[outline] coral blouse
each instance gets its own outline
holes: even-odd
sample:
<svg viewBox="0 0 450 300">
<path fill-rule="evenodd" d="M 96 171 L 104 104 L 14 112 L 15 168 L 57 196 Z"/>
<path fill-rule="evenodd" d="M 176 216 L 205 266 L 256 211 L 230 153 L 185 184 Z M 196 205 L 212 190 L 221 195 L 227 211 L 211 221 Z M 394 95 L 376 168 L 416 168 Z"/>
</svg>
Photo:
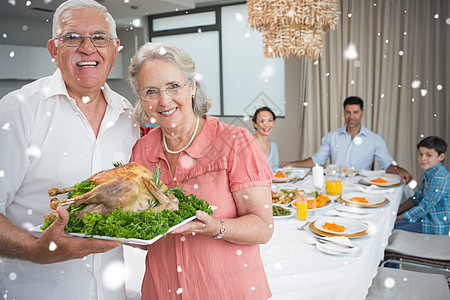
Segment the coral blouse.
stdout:
<svg viewBox="0 0 450 300">
<path fill-rule="evenodd" d="M 142 299 L 268 299 L 271 295 L 263 266 L 258 245 L 240 245 L 202 235 L 193 235 L 169 234 L 147 248 L 146 269 L 142 286 Z M 219 122 L 218 118 L 207 116 L 204 127 L 191 146 L 180 153 L 175 175 L 173 179 L 161 143 L 161 128 L 152 130 L 138 141 L 133 150 L 132 161 L 136 161 L 153 171 L 157 163 L 162 167 L 161 179 L 170 187 L 180 184 L 187 194 L 191 193 L 217 207 L 213 214 L 215 218 L 229 219 L 238 217 L 237 210 L 231 192 L 255 186 L 270 186 L 273 174 L 265 156 L 249 132 L 245 129 Z"/>
</svg>

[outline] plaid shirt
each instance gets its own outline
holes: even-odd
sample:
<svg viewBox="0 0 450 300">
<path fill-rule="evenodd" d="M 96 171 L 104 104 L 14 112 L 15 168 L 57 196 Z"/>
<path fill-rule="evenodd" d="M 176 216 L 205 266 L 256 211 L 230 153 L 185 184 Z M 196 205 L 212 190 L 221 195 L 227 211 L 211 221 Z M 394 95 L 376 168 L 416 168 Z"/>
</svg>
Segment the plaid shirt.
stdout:
<svg viewBox="0 0 450 300">
<path fill-rule="evenodd" d="M 417 221 L 422 217 L 422 233 L 431 234 L 441 234 L 439 235 L 449 234 L 450 208 L 449 196 L 450 194 L 450 174 L 441 163 L 438 164 L 424 173 L 422 184 L 419 189 L 409 200 L 413 202 L 416 206 L 401 215 L 411 223 Z"/>
</svg>

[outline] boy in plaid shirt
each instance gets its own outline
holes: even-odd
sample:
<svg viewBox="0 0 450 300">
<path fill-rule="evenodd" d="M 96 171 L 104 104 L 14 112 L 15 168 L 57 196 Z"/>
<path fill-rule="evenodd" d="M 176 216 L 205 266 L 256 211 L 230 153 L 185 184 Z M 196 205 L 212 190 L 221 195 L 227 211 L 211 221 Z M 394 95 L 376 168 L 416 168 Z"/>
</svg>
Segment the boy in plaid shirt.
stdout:
<svg viewBox="0 0 450 300">
<path fill-rule="evenodd" d="M 444 160 L 447 147 L 447 143 L 441 138 L 434 136 L 429 136 L 420 141 L 417 146 L 418 152 L 418 161 L 421 168 L 425 170 L 422 183 L 417 192 L 409 199 L 400 205 L 394 229 L 400 229 L 415 232 L 440 235 L 449 234 L 450 204 L 449 200 L 450 188 L 450 174 L 441 162 Z"/>
</svg>

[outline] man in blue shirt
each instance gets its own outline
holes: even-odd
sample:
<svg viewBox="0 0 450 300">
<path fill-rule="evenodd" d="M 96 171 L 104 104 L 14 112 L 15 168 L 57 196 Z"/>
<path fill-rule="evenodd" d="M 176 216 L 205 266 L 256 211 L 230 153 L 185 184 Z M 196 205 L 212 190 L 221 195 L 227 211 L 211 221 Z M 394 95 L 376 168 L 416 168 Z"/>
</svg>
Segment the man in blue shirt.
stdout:
<svg viewBox="0 0 450 300">
<path fill-rule="evenodd" d="M 347 168 L 353 165 L 359 173 L 363 170 L 371 170 L 375 158 L 382 169 L 389 173 L 397 174 L 408 183 L 411 179 L 411 175 L 404 169 L 398 166 L 394 160 L 390 155 L 383 139 L 378 135 L 363 126 L 361 122 L 365 112 L 363 108 L 363 99 L 353 96 L 344 100 L 344 113 L 346 125 L 325 135 L 322 139 L 322 143 L 319 150 L 308 159 L 292 162 L 282 162 L 281 167 L 285 166 L 302 167 L 310 168 L 317 164 L 323 166 L 330 156 L 333 164 L 341 165 L 342 168 Z"/>
<path fill-rule="evenodd" d="M 447 147 L 446 141 L 434 136 L 430 136 L 419 142 L 417 146 L 418 150 L 418 161 L 422 169 L 426 170 L 423 176 L 423 181 L 417 192 L 409 199 L 400 205 L 398 212 L 397 220 L 394 228 L 408 231 L 432 234 L 446 235 L 449 233 L 450 205 L 449 199 L 450 191 L 450 174 L 441 162 L 444 160 Z"/>
</svg>

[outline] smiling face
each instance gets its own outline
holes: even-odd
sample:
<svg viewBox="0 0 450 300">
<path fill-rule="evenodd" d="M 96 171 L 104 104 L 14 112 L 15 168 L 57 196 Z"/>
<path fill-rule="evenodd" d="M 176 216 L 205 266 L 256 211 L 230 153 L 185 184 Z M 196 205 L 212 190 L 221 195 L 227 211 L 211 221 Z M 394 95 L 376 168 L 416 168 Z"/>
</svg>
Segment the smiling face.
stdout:
<svg viewBox="0 0 450 300">
<path fill-rule="evenodd" d="M 166 133 L 180 130 L 186 124 L 193 124 L 188 120 L 195 119 L 195 116 L 192 105 L 192 97 L 195 93 L 195 85 L 185 84 L 188 80 L 183 73 L 182 70 L 170 63 L 160 59 L 153 59 L 145 62 L 139 72 L 137 77 L 139 94 L 152 89 L 161 91 L 154 99 L 147 100 L 140 97 L 140 101 L 144 107 L 147 114 L 155 123 L 161 126 L 162 130 Z M 179 86 L 176 94 L 169 96 L 164 90 L 174 86 Z"/>
<path fill-rule="evenodd" d="M 357 129 L 360 127 L 361 121 L 364 115 L 364 110 L 361 110 L 361 107 L 357 104 L 349 104 L 345 106 L 344 111 L 345 121 L 347 125 L 347 130 L 350 129 Z"/>
<path fill-rule="evenodd" d="M 419 164 L 422 169 L 427 170 L 432 168 L 435 166 L 445 158 L 445 153 L 441 153 L 439 156 L 435 149 L 431 149 L 424 147 L 419 147 L 418 152 L 418 160 Z"/>
<path fill-rule="evenodd" d="M 65 82 L 70 95 L 72 96 L 82 96 L 94 90 L 99 90 L 104 84 L 111 69 L 114 65 L 120 43 L 117 38 L 115 46 L 112 40 L 107 47 L 95 47 L 89 38 L 85 38 L 82 44 L 78 47 L 71 47 L 67 46 L 59 39 L 57 48 L 53 39 L 46 43 L 50 53 L 55 60 Z M 103 14 L 94 8 L 89 8 L 84 10 L 69 10 L 64 12 L 61 16 L 60 20 L 61 30 L 60 37 L 67 33 L 77 33 L 87 37 L 97 33 L 105 33 L 110 36 L 109 25 Z"/>
<path fill-rule="evenodd" d="M 269 136 L 273 129 L 274 123 L 274 119 L 271 113 L 267 111 L 260 111 L 257 116 L 256 118 L 257 122 L 253 122 L 255 128 L 257 133 L 258 134 L 262 136 Z"/>
</svg>

